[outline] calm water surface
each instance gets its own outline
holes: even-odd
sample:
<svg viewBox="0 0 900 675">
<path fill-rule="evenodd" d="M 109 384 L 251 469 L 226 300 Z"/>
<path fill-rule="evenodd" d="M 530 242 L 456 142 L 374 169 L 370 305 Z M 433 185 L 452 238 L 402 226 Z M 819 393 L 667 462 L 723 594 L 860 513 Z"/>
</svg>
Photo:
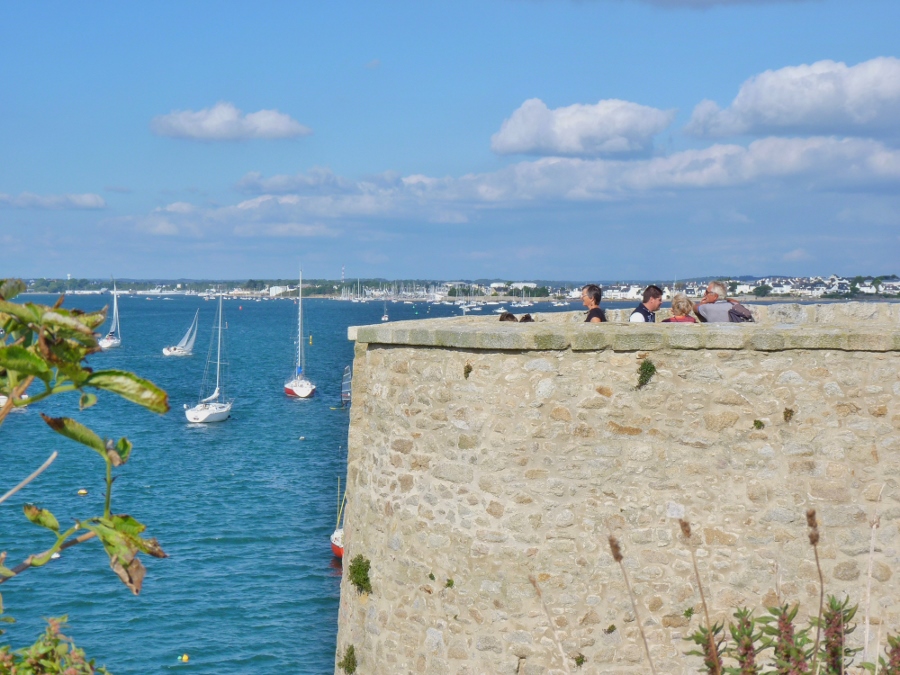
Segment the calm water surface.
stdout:
<svg viewBox="0 0 900 675">
<path fill-rule="evenodd" d="M 50 534 L 27 523 L 21 513 L 22 503 L 33 502 L 53 511 L 64 528 L 74 520 L 103 513 L 103 462 L 96 454 L 54 434 L 42 423 L 37 412 L 75 417 L 105 437 L 127 436 L 135 445 L 130 462 L 119 470 L 113 497 L 113 511 L 132 515 L 145 523 L 170 557 L 164 560 L 142 557 L 148 570 L 141 595 L 136 597 L 113 575 L 101 546 L 95 540 L 68 550 L 42 569 L 32 569 L 0 587 L 7 613 L 18 619 L 4 637 L 16 648 L 32 642 L 43 629 L 42 617 L 69 615 L 68 633 L 92 657 L 118 675 L 150 673 L 178 669 L 221 675 L 244 673 L 332 673 L 341 568 L 330 554 L 329 537 L 335 525 L 338 477 L 345 474 L 348 414 L 337 407 L 343 368 L 352 362 L 353 344 L 347 340 L 347 326 L 380 322 L 384 304 L 305 300 L 303 323 L 314 344 L 306 347 L 307 374 L 319 387 L 314 399 L 288 400 L 282 389 L 295 349 L 296 305 L 290 301 L 225 301 L 230 369 L 229 395 L 236 398 L 230 421 L 200 427 L 187 424 L 181 406 L 196 403 L 216 306 L 197 297 L 152 298 L 125 295 L 119 302 L 123 347 L 90 357 L 92 367 L 132 370 L 168 390 L 172 411 L 162 417 L 103 393 L 97 406 L 79 414 L 76 395 L 67 395 L 9 416 L 0 430 L 0 490 L 9 489 L 58 449 L 60 457 L 38 480 L 0 507 L 0 550 L 8 550 L 7 566 L 52 545 Z M 460 315 L 459 308 L 441 305 L 388 303 L 391 320 Z M 200 331 L 192 358 L 162 357 L 161 348 L 179 340 L 200 308 Z M 94 310 L 110 301 L 109 295 L 68 297 L 64 306 Z M 569 308 L 551 308 L 548 304 L 514 311 L 577 309 L 574 302 Z M 56 297 L 26 296 L 25 301 L 52 303 Z M 191 657 L 186 665 L 176 659 L 185 652 Z M 87 498 L 75 495 L 81 487 L 89 491 Z"/>
</svg>

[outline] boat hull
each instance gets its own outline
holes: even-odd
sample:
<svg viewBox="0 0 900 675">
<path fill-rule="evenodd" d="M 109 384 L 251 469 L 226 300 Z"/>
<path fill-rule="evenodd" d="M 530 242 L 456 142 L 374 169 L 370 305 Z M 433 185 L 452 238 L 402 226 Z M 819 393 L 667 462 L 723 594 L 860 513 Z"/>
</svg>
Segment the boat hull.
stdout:
<svg viewBox="0 0 900 675">
<path fill-rule="evenodd" d="M 336 529 L 330 538 L 331 548 L 334 556 L 338 558 L 342 559 L 344 551 L 343 542 L 343 528 Z"/>
<path fill-rule="evenodd" d="M 176 346 L 170 346 L 162 349 L 162 353 L 167 356 L 191 356 L 192 352 Z"/>
<path fill-rule="evenodd" d="M 225 421 L 229 418 L 232 405 L 229 401 L 229 403 L 217 403 L 199 404 L 191 408 L 185 409 L 185 414 L 188 421 L 192 423 L 209 423 Z"/>
<path fill-rule="evenodd" d="M 314 384 L 304 378 L 296 378 L 284 384 L 284 391 L 287 396 L 297 398 L 309 398 L 315 393 L 316 387 Z"/>
<path fill-rule="evenodd" d="M 111 338 L 109 337 L 104 337 L 98 341 L 98 346 L 104 351 L 114 348 L 120 347 L 121 343 L 121 339 L 116 337 Z"/>
</svg>

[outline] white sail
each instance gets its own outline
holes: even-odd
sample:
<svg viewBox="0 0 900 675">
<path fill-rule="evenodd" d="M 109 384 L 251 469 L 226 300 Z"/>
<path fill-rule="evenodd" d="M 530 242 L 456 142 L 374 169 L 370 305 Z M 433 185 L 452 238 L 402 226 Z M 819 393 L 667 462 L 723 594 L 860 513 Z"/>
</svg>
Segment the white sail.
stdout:
<svg viewBox="0 0 900 675">
<path fill-rule="evenodd" d="M 196 338 L 198 323 L 199 308 L 195 314 L 193 321 L 187 332 L 176 346 L 188 352 L 192 351 Z"/>
<path fill-rule="evenodd" d="M 188 330 L 180 341 L 174 346 L 170 346 L 162 348 L 162 353 L 166 356 L 191 356 L 197 335 L 199 310 L 198 309 Z"/>
<path fill-rule="evenodd" d="M 351 368 L 349 365 L 345 367 L 342 379 L 341 388 L 341 404 L 342 406 L 350 404 L 351 400 L 351 391 L 352 373 Z"/>
<path fill-rule="evenodd" d="M 201 399 L 200 403 L 208 403 L 215 400 L 219 397 L 220 391 L 218 385 L 210 396 Z"/>
</svg>

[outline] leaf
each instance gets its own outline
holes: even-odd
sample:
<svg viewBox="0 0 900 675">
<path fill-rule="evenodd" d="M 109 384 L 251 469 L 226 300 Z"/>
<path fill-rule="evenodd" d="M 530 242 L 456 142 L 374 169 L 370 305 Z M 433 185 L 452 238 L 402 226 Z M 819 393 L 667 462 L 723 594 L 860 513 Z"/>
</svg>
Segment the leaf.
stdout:
<svg viewBox="0 0 900 675">
<path fill-rule="evenodd" d="M 168 398 L 166 393 L 151 382 L 129 372 L 113 370 L 105 370 L 90 374 L 84 381 L 84 385 L 113 392 L 154 412 L 163 413 L 169 410 Z"/>
<path fill-rule="evenodd" d="M 31 375 L 37 377 L 46 382 L 51 376 L 51 372 L 49 367 L 45 361 L 39 356 L 25 347 L 15 345 L 7 347 L 0 347 L 0 367 L 17 372 L 26 376 Z"/>
<path fill-rule="evenodd" d="M 6 314 L 15 317 L 22 323 L 26 325 L 34 323 L 40 323 L 41 317 L 40 313 L 35 310 L 35 306 L 30 304 L 21 305 L 0 300 L 0 313 Z"/>
<path fill-rule="evenodd" d="M 5 279 L 0 281 L 0 299 L 7 300 L 11 300 L 21 293 L 24 293 L 27 289 L 25 283 L 20 279 Z"/>
<path fill-rule="evenodd" d="M 119 531 L 115 528 L 112 521 L 105 519 L 98 519 L 85 523 L 85 527 L 96 534 L 101 541 L 110 559 L 110 566 L 116 574 L 135 595 L 139 594 L 146 571 L 140 560 L 136 558 L 139 549 L 135 537 Z"/>
<path fill-rule="evenodd" d="M 53 514 L 49 511 L 38 507 L 32 504 L 24 504 L 23 509 L 26 518 L 32 523 L 53 531 L 59 533 L 59 523 Z"/>
<path fill-rule="evenodd" d="M 116 444 L 116 453 L 120 456 L 122 463 L 128 462 L 133 446 L 131 442 L 127 438 L 123 437 Z"/>
<path fill-rule="evenodd" d="M 60 434 L 95 450 L 105 459 L 106 455 L 106 446 L 102 439 L 94 432 L 89 428 L 70 418 L 52 418 L 41 412 L 42 418 L 53 430 Z"/>
<path fill-rule="evenodd" d="M 84 392 L 81 396 L 79 402 L 79 409 L 83 411 L 84 410 L 91 407 L 97 403 L 97 397 L 95 394 Z"/>
<path fill-rule="evenodd" d="M 64 327 L 76 332 L 84 334 L 93 337 L 93 332 L 92 328 L 66 313 L 62 313 L 54 311 L 49 311 L 44 313 L 42 321 L 43 325 L 55 325 Z"/>
<path fill-rule="evenodd" d="M 125 534 L 136 537 L 146 529 L 146 526 L 127 514 L 112 514 L 109 519 L 114 529 Z"/>
</svg>

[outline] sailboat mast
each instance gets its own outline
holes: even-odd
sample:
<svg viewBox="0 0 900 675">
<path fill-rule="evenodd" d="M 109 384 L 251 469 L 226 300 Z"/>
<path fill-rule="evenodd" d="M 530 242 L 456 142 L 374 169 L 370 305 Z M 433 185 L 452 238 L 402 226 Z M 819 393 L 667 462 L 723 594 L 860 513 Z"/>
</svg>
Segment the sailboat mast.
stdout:
<svg viewBox="0 0 900 675">
<path fill-rule="evenodd" d="M 222 332 L 222 296 L 220 293 L 219 302 L 218 341 L 217 346 L 217 358 L 216 381 L 216 386 L 215 391 L 219 392 L 220 378 L 221 352 Z"/>
<path fill-rule="evenodd" d="M 300 369 L 300 374 L 303 374 L 305 367 L 303 336 L 302 305 L 302 267 L 299 274 L 298 295 L 298 365 Z"/>
<path fill-rule="evenodd" d="M 116 285 L 114 281 L 114 290 L 113 294 L 114 300 L 113 316 L 113 320 L 111 328 L 111 332 L 115 332 L 116 335 L 120 337 L 119 323 L 117 299 Z"/>
</svg>

